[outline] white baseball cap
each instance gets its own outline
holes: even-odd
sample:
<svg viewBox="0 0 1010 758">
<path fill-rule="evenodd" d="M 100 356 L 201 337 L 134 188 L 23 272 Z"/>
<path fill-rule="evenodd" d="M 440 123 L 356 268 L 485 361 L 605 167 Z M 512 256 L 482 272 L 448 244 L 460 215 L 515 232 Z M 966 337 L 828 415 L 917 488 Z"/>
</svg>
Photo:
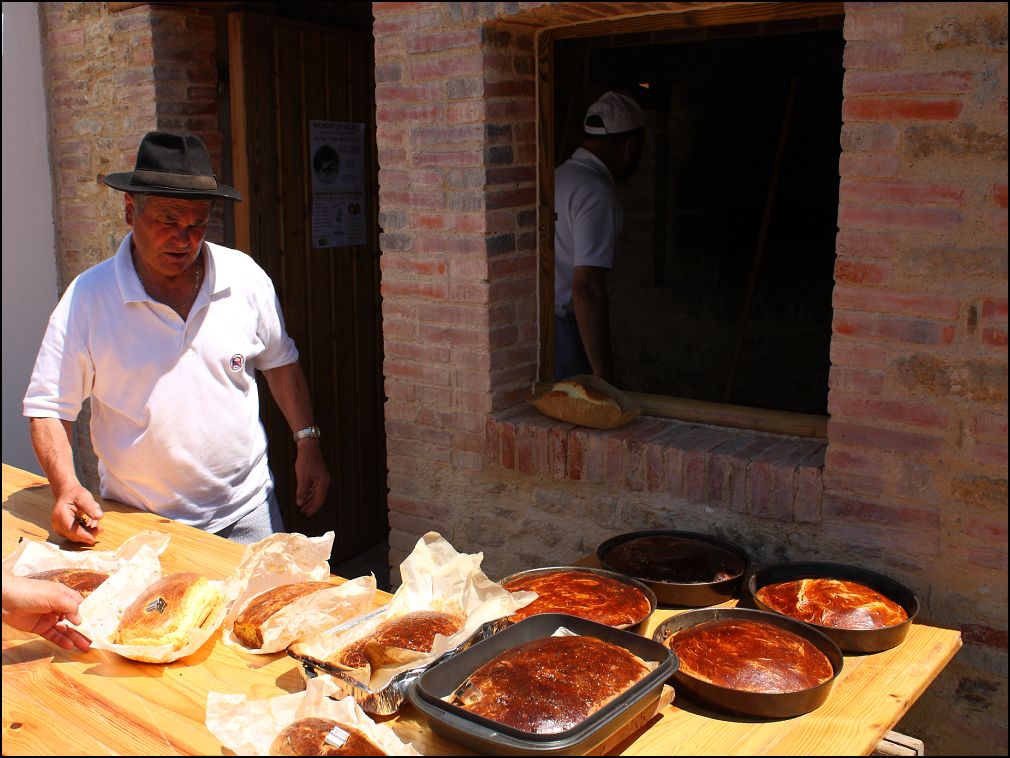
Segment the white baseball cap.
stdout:
<svg viewBox="0 0 1010 758">
<path fill-rule="evenodd" d="M 632 131 L 645 125 L 645 119 L 643 111 L 636 101 L 629 97 L 609 90 L 588 108 L 584 122 L 584 133 L 592 135 L 600 135 L 617 134 Z"/>
</svg>

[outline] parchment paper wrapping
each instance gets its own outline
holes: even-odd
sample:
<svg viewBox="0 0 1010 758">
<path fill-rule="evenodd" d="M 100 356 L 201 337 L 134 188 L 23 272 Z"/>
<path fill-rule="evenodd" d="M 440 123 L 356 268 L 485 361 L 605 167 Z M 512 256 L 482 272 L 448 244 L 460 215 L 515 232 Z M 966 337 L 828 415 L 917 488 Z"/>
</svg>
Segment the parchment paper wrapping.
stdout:
<svg viewBox="0 0 1010 758">
<path fill-rule="evenodd" d="M 537 595 L 531 592 L 509 592 L 491 580 L 480 570 L 483 554 L 460 554 L 439 533 L 429 532 L 420 539 L 412 552 L 400 566 L 402 583 L 384 613 L 331 635 L 323 634 L 292 646 L 292 652 L 322 661 L 331 659 L 346 646 L 370 634 L 384 622 L 413 611 L 432 610 L 462 615 L 465 619 L 463 629 L 451 636 L 436 635 L 433 649 L 428 653 L 388 647 L 385 652 L 393 659 L 390 663 L 374 670 L 367 668 L 347 672 L 351 676 L 366 684 L 373 691 L 382 690 L 398 674 L 427 665 L 468 640 L 487 622 L 510 615 L 536 599 Z"/>
<path fill-rule="evenodd" d="M 129 538 L 115 551 L 78 550 L 74 551 L 63 550 L 51 543 L 29 540 L 22 541 L 12 553 L 3 559 L 2 566 L 4 570 L 16 575 L 26 575 L 37 572 L 62 568 L 80 568 L 105 572 L 111 574 L 136 555 L 143 546 L 148 546 L 158 557 L 164 552 L 170 540 L 170 535 L 161 532 L 148 530 L 139 533 Z"/>
<path fill-rule="evenodd" d="M 309 538 L 297 533 L 278 533 L 247 547 L 241 563 L 228 581 L 230 586 L 240 588 L 238 597 L 223 622 L 223 640 L 227 644 L 255 654 L 273 653 L 284 649 L 297 640 L 310 637 L 367 611 L 376 593 L 375 576 L 360 577 L 329 589 L 324 589 L 297 600 L 271 616 L 262 626 L 263 648 L 250 650 L 240 643 L 233 633 L 234 621 L 249 602 L 260 594 L 280 586 L 307 581 L 326 581 L 330 575 L 328 562 L 334 537 L 332 530 L 320 537 Z"/>
<path fill-rule="evenodd" d="M 103 636 L 110 615 L 118 618 L 137 594 L 137 587 L 144 588 L 161 579 L 161 565 L 158 557 L 167 547 L 171 536 L 157 531 L 144 531 L 128 539 L 115 551 L 65 551 L 48 542 L 23 541 L 4 561 L 4 569 L 16 575 L 26 575 L 42 571 L 63 568 L 79 568 L 100 571 L 110 574 L 109 578 L 84 599 L 78 610 L 83 622 L 79 625 L 67 624 L 92 640 L 92 647 L 104 647 L 98 640 Z"/>
<path fill-rule="evenodd" d="M 298 720 L 311 717 L 330 719 L 358 730 L 389 755 L 421 755 L 412 746 L 400 740 L 389 726 L 375 724 L 350 697 L 335 701 L 328 696 L 337 691 L 326 677 L 309 681 L 305 691 L 262 700 L 247 700 L 245 696 L 208 692 L 205 726 L 221 741 L 222 745 L 239 755 L 268 756 L 274 739 L 285 727 Z"/>
</svg>

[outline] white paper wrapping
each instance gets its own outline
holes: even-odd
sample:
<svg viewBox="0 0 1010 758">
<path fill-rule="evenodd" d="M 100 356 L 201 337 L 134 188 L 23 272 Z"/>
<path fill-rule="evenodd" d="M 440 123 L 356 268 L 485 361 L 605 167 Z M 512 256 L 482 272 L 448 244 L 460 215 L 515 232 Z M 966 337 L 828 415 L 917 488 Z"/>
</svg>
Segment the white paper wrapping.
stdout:
<svg viewBox="0 0 1010 758">
<path fill-rule="evenodd" d="M 249 602 L 259 595 L 276 587 L 307 581 L 326 581 L 330 575 L 328 560 L 334 537 L 332 530 L 320 537 L 309 538 L 297 533 L 277 533 L 248 547 L 236 571 L 229 580 L 230 587 L 239 588 L 239 594 L 223 623 L 223 640 L 227 644 L 255 654 L 274 653 L 301 639 L 310 637 L 367 611 L 377 590 L 375 576 L 360 577 L 329 589 L 324 589 L 301 598 L 274 614 L 260 627 L 264 645 L 259 649 L 248 649 L 240 643 L 233 633 L 234 621 Z"/>
<path fill-rule="evenodd" d="M 274 740 L 283 728 L 300 719 L 312 717 L 330 719 L 358 730 L 389 755 L 419 755 L 418 751 L 400 739 L 390 727 L 374 723 L 350 697 L 335 701 L 328 696 L 336 692 L 333 684 L 326 679 L 320 678 L 309 681 L 305 691 L 261 700 L 249 700 L 243 695 L 231 695 L 214 692 L 207 693 L 206 727 L 224 746 L 239 755 L 268 756 Z"/>
<path fill-rule="evenodd" d="M 331 659 L 346 646 L 370 634 L 384 622 L 414 611 L 433 610 L 461 615 L 466 619 L 462 629 L 452 636 L 436 635 L 433 649 L 428 653 L 415 651 L 397 650 L 397 663 L 372 670 L 366 669 L 348 673 L 365 682 L 372 691 L 383 690 L 397 674 L 432 663 L 444 653 L 466 642 L 486 623 L 511 614 L 538 598 L 534 592 L 509 592 L 491 580 L 480 570 L 483 554 L 460 554 L 437 532 L 429 532 L 420 539 L 412 552 L 400 566 L 402 582 L 385 612 L 373 618 L 332 635 L 322 634 L 291 647 L 294 652 L 322 661 Z"/>
</svg>

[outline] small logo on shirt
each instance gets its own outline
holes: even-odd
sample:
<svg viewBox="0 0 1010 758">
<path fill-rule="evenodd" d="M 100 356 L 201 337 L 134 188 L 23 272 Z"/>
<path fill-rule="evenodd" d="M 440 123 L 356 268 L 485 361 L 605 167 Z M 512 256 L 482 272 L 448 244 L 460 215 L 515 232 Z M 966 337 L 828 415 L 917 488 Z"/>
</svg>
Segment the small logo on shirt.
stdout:
<svg viewBox="0 0 1010 758">
<path fill-rule="evenodd" d="M 241 371 L 244 365 L 245 361 L 244 357 L 240 354 L 235 354 L 230 358 L 229 365 L 232 372 L 237 372 Z"/>
</svg>

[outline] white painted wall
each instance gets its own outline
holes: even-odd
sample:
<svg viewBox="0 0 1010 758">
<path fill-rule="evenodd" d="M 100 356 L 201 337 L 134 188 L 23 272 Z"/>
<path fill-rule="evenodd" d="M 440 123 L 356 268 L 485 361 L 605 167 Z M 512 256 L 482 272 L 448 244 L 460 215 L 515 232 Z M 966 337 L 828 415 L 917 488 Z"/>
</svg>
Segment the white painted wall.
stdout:
<svg viewBox="0 0 1010 758">
<path fill-rule="evenodd" d="M 22 416 L 22 402 L 47 321 L 58 299 L 58 282 L 55 258 L 55 233 L 53 215 L 52 179 L 47 138 L 48 131 L 38 3 L 3 2 L 2 139 L 2 327 L 2 462 L 38 473 L 42 473 L 31 446 L 26 419 Z"/>
</svg>

